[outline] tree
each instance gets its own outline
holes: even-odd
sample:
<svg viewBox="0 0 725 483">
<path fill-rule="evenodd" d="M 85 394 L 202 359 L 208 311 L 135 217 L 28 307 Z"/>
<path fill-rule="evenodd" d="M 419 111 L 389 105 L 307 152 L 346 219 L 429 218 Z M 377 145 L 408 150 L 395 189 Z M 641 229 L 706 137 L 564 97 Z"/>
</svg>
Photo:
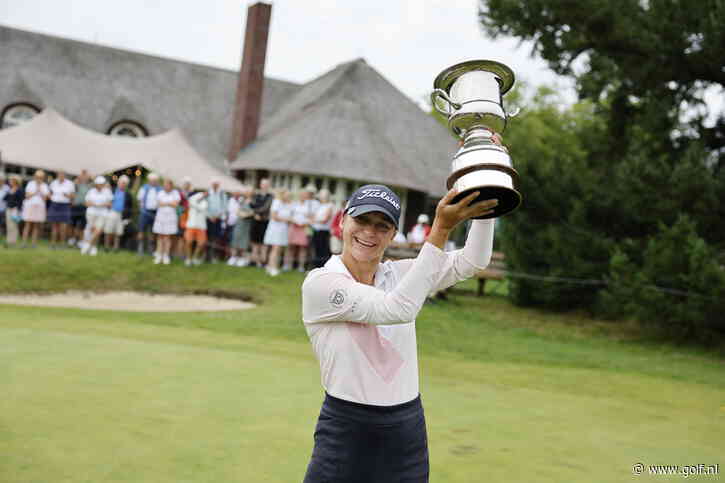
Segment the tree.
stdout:
<svg viewBox="0 0 725 483">
<path fill-rule="evenodd" d="M 535 49 L 557 73 L 574 77 L 581 101 L 570 109 L 557 108 L 555 99 L 539 96 L 506 130 L 515 166 L 521 173 L 524 209 L 502 220 L 504 248 L 510 266 L 522 272 L 561 279 L 577 278 L 581 283 L 546 283 L 528 278 L 512 279 L 512 297 L 517 303 L 558 308 L 584 307 L 605 315 L 631 315 L 653 321 L 664 304 L 671 304 L 670 317 L 660 317 L 662 323 L 704 333 L 703 327 L 725 333 L 725 328 L 714 321 L 725 296 L 723 271 L 725 243 L 725 112 L 712 113 L 702 100 L 706 89 L 725 86 L 725 0 L 686 3 L 678 0 L 577 0 L 491 0 L 481 3 L 479 14 L 485 32 L 492 36 L 511 35 L 534 42 Z"/>
<path fill-rule="evenodd" d="M 711 113 L 703 98 L 706 88 L 725 86 L 725 70 L 722 66 L 725 55 L 725 0 L 701 0 L 697 2 L 677 0 L 486 0 L 480 3 L 479 18 L 486 33 L 494 38 L 501 35 L 509 35 L 533 42 L 535 51 L 559 74 L 576 78 L 579 96 L 597 101 L 607 99 L 610 134 L 618 143 L 618 152 L 626 152 L 632 129 L 639 127 L 658 134 L 650 139 L 652 151 L 678 152 L 687 149 L 690 142 L 699 140 L 708 151 L 716 154 L 713 160 L 719 170 L 725 159 L 725 113 Z M 711 114 L 717 116 L 713 126 L 707 126 L 704 119 Z"/>
</svg>

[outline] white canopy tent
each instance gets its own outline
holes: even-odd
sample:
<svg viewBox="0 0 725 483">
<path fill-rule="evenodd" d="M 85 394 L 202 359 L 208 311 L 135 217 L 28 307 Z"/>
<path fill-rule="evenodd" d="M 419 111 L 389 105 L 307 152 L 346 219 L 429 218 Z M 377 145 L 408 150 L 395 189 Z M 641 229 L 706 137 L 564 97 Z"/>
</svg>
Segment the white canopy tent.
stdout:
<svg viewBox="0 0 725 483">
<path fill-rule="evenodd" d="M 195 188 L 207 188 L 213 179 L 218 179 L 223 189 L 228 190 L 238 189 L 242 186 L 239 181 L 216 168 L 198 154 L 178 129 L 173 129 L 161 134 L 144 138 L 136 138 L 109 136 L 86 129 L 71 122 L 51 108 L 45 108 L 41 113 L 26 123 L 0 131 L 0 151 L 3 163 L 55 171 L 61 170 L 75 176 L 85 169 L 92 175 L 112 172 L 139 165 L 157 173 L 163 178 L 171 178 L 178 186 L 184 177 L 190 177 Z"/>
</svg>

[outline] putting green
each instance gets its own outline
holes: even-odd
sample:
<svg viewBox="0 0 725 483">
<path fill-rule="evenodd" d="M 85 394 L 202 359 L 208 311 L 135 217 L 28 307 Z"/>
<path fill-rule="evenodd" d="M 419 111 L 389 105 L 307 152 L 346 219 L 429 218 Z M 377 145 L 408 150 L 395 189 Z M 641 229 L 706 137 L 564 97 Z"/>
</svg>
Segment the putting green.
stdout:
<svg viewBox="0 0 725 483">
<path fill-rule="evenodd" d="M 308 344 L 186 328 L 103 321 L 103 311 L 96 317 L 64 318 L 62 325 L 55 323 L 52 309 L 39 309 L 33 321 L 0 320 L 0 481 L 14 482 L 284 482 L 301 481 L 312 447 L 312 433 L 322 397 L 317 364 Z M 421 355 L 422 390 L 429 431 L 432 482 L 619 482 L 631 478 L 632 464 L 724 464 L 725 390 L 717 387 L 634 374 L 583 369 L 464 361 L 455 356 L 434 358 Z M 640 476 L 643 481 L 659 481 L 664 477 Z M 702 480 L 716 481 L 717 477 L 699 476 Z"/>
</svg>

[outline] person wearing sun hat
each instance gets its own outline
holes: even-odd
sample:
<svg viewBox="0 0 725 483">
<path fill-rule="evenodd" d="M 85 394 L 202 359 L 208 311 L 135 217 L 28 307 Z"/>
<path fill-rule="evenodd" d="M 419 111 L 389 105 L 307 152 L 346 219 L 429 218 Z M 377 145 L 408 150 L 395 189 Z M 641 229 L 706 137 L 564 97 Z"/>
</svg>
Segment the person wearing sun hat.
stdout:
<svg viewBox="0 0 725 483">
<path fill-rule="evenodd" d="M 145 246 L 146 232 L 150 232 L 148 236 L 149 248 L 154 238 L 152 231 L 158 207 L 158 203 L 157 198 L 162 189 L 160 185 L 160 178 L 158 174 L 151 172 L 147 178 L 148 182 L 139 189 L 137 195 L 137 199 L 139 203 L 139 213 L 137 237 L 137 255 L 144 255 L 146 250 Z"/>
<path fill-rule="evenodd" d="M 94 180 L 94 185 L 87 193 L 85 198 L 87 225 L 91 232 L 89 241 L 82 246 L 81 250 L 81 254 L 88 254 L 92 256 L 97 256 L 97 244 L 106 223 L 107 214 L 113 200 L 113 194 L 110 189 L 105 187 L 106 183 L 105 177 L 99 175 Z"/>
<path fill-rule="evenodd" d="M 443 248 L 452 230 L 462 221 L 491 212 L 498 200 L 489 200 L 473 203 L 476 192 L 451 205 L 457 191 L 451 189 L 440 202 L 429 234 L 416 259 L 382 262 L 383 255 L 399 228 L 401 201 L 393 190 L 383 185 L 366 185 L 358 189 L 349 199 L 340 222 L 343 241 L 342 253 L 331 257 L 323 267 L 310 271 L 302 285 L 302 319 L 320 365 L 325 397 L 315 431 L 314 446 L 304 483 L 331 481 L 389 483 L 404 481 L 427 482 L 429 473 L 428 450 L 425 420 L 419 390 L 415 319 L 428 295 L 471 276 L 488 265 L 492 254 L 493 220 L 474 220 L 464 249 L 446 253 Z"/>
</svg>

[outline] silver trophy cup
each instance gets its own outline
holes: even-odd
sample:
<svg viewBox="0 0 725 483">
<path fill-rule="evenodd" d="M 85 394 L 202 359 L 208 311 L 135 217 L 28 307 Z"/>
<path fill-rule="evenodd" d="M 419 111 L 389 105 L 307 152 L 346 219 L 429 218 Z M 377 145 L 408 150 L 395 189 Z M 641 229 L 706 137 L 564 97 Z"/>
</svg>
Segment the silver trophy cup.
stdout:
<svg viewBox="0 0 725 483">
<path fill-rule="evenodd" d="M 491 214 L 475 218 L 480 219 L 500 217 L 516 209 L 521 203 L 522 197 L 517 188 L 519 175 L 513 167 L 508 151 L 493 142 L 493 133 L 503 133 L 508 119 L 518 113 L 507 114 L 502 105 L 502 97 L 514 84 L 514 74 L 510 68 L 498 62 L 487 60 L 473 60 L 454 65 L 441 72 L 435 79 L 431 101 L 437 111 L 447 117 L 449 129 L 464 142 L 453 158 L 451 173 L 447 180 L 447 189 L 457 188 L 458 193 L 452 202 L 456 202 L 474 191 L 480 192 L 475 201 L 497 198 L 499 202 Z"/>
</svg>

